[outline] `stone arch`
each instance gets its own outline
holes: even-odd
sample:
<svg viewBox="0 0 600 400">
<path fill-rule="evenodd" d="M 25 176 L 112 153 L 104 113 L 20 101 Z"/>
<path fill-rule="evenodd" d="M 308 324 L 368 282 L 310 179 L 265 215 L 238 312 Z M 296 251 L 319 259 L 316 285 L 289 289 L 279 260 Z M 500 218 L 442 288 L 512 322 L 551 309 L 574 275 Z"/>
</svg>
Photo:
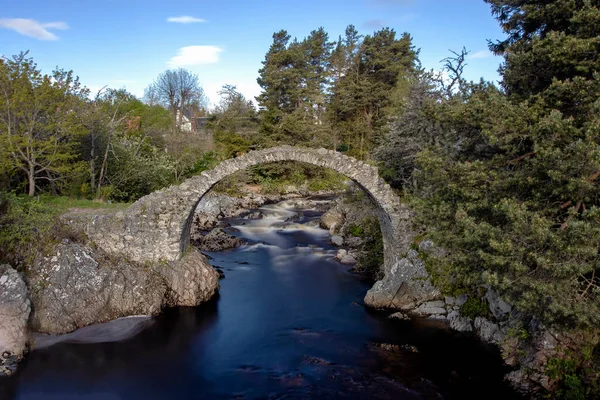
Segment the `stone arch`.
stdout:
<svg viewBox="0 0 600 400">
<path fill-rule="evenodd" d="M 392 275 L 399 278 L 400 285 L 394 282 L 395 298 L 399 292 L 405 293 L 414 279 L 426 277 L 423 268 L 416 272 L 410 268 L 401 268 L 413 239 L 409 209 L 401 203 L 398 197 L 384 180 L 379 177 L 377 168 L 333 150 L 301 148 L 283 146 L 249 152 L 239 157 L 223 161 L 213 169 L 188 179 L 181 184 L 157 191 L 140 199 L 123 212 L 117 213 L 107 219 L 92 222 L 95 226 L 87 232 L 93 232 L 93 241 L 99 246 L 110 252 L 117 252 L 137 262 L 176 262 L 185 254 L 190 242 L 189 237 L 192 218 L 197 205 L 202 198 L 218 182 L 238 171 L 260 164 L 279 161 L 298 161 L 334 170 L 352 180 L 368 195 L 376 206 L 384 244 L 384 279 L 377 284 L 388 286 Z"/>
</svg>

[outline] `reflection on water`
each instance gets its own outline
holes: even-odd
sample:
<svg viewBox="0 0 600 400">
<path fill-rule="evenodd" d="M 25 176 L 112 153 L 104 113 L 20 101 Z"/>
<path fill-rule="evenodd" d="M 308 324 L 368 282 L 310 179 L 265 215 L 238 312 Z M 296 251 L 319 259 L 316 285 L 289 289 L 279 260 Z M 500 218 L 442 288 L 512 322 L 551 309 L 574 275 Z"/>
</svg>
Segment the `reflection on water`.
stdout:
<svg viewBox="0 0 600 400">
<path fill-rule="evenodd" d="M 366 311 L 360 304 L 369 285 L 332 259 L 335 251 L 328 242 L 328 233 L 314 226 L 319 212 L 294 208 L 294 204 L 286 202 L 261 208 L 263 219 L 233 219 L 230 231 L 249 240 L 249 244 L 231 251 L 210 254 L 213 263 L 225 271 L 220 294 L 215 300 L 196 308 L 169 309 L 137 336 L 120 342 L 87 344 L 61 343 L 32 352 L 16 377 L 0 382 L 0 397 L 12 399 L 235 399 L 362 398 L 367 399 L 516 398 L 502 383 L 500 358 L 469 338 L 457 336 L 424 322 L 412 323 L 390 321 L 375 313 Z M 397 344 L 384 350 L 375 343 Z"/>
</svg>

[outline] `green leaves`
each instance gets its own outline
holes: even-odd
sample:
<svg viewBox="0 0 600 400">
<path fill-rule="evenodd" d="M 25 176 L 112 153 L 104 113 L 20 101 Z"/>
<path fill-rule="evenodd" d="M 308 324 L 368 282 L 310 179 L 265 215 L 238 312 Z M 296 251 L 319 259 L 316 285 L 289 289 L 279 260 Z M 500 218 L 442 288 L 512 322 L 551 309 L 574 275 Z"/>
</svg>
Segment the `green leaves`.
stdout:
<svg viewBox="0 0 600 400">
<path fill-rule="evenodd" d="M 77 173 L 79 169 L 75 162 L 77 157 L 76 149 L 78 138 L 83 134 L 83 127 L 77 117 L 88 91 L 80 86 L 78 79 L 74 78 L 72 72 L 57 70 L 51 75 L 42 75 L 31 58 L 26 58 L 26 52 L 10 59 L 0 59 L 0 151 L 2 158 L 11 160 L 12 168 L 3 167 L 7 172 L 23 174 L 28 182 L 28 193 L 32 196 L 41 185 L 62 186 L 71 177 L 71 173 Z"/>
<path fill-rule="evenodd" d="M 417 112 L 406 108 L 411 118 L 435 133 L 434 139 L 425 141 L 418 130 L 402 132 L 402 143 L 417 143 L 410 186 L 411 198 L 433 240 L 449 252 L 443 260 L 429 260 L 428 267 L 434 279 L 447 290 L 476 291 L 481 285 L 488 284 L 501 293 L 522 313 L 561 329 L 598 329 L 600 325 L 600 271 L 599 257 L 600 227 L 599 211 L 600 143 L 598 68 L 598 27 L 584 27 L 582 21 L 594 21 L 600 18 L 599 7 L 567 0 L 543 1 L 529 0 L 520 2 L 497 0 L 488 0 L 509 37 L 495 48 L 504 54 L 506 63 L 502 66 L 504 93 L 486 85 L 467 84 L 460 94 L 433 102 L 417 102 Z"/>
</svg>

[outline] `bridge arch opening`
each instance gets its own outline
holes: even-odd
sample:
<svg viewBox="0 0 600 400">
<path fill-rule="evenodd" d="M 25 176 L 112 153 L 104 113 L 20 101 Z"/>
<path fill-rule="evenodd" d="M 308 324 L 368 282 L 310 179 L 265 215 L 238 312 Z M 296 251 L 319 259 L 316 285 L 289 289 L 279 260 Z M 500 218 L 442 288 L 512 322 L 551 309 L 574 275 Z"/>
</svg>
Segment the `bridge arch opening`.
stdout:
<svg viewBox="0 0 600 400">
<path fill-rule="evenodd" d="M 368 164 L 334 151 L 322 149 L 302 149 L 291 147 L 281 147 L 250 152 L 234 159 L 225 160 L 214 168 L 188 180 L 181 185 L 187 190 L 191 189 L 198 194 L 194 202 L 189 203 L 186 218 L 183 224 L 179 241 L 180 248 L 179 253 L 184 254 L 190 244 L 190 235 L 193 218 L 197 207 L 200 202 L 217 184 L 235 173 L 257 165 L 281 161 L 295 161 L 330 169 L 344 176 L 349 179 L 368 196 L 375 208 L 383 238 L 384 248 L 384 274 L 394 265 L 405 250 L 401 248 L 406 239 L 401 237 L 401 231 L 405 233 L 409 232 L 406 219 L 402 219 L 402 212 L 399 200 L 388 185 L 379 176 L 376 168 Z"/>
</svg>

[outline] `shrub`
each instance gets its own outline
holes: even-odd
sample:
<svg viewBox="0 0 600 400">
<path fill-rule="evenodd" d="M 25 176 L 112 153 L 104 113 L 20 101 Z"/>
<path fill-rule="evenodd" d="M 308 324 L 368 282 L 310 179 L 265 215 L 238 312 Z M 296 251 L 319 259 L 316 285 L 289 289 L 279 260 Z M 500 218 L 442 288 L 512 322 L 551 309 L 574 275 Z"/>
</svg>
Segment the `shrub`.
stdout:
<svg viewBox="0 0 600 400">
<path fill-rule="evenodd" d="M 55 213 L 49 208 L 38 202 L 33 198 L 19 198 L 12 193 L 0 192 L 0 262 L 8 263 L 22 270 L 38 250 L 47 240 L 54 225 Z"/>
<path fill-rule="evenodd" d="M 491 317 L 488 305 L 486 301 L 476 296 L 475 297 L 471 296 L 467 300 L 460 308 L 460 313 L 464 316 L 472 318 L 480 317 L 489 318 Z"/>
</svg>

